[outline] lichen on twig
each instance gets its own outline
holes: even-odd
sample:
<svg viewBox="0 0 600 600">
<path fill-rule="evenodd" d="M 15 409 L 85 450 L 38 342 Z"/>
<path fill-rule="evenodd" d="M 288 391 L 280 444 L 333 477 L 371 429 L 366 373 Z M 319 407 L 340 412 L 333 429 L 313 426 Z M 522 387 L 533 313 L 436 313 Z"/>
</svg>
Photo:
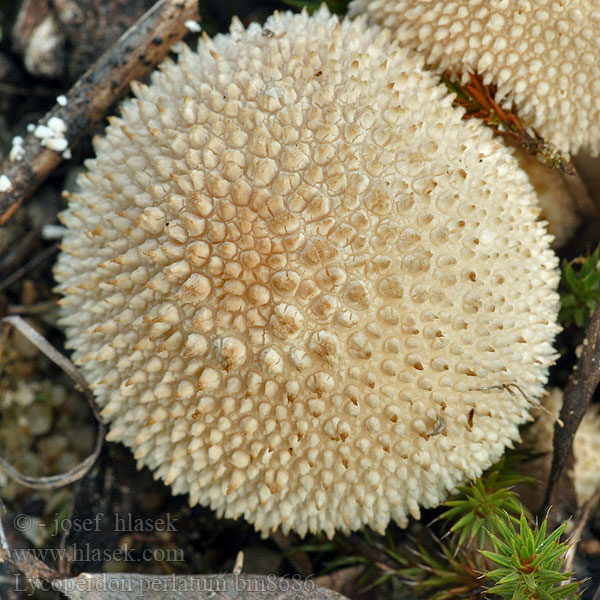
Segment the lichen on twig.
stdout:
<svg viewBox="0 0 600 600">
<path fill-rule="evenodd" d="M 185 24 L 188 20 L 197 18 L 198 0 L 160 0 L 135 23 L 76 83 L 66 95 L 66 100 L 56 104 L 40 121 L 38 126 L 24 138 L 21 152 L 16 160 L 6 159 L 0 165 L 0 226 L 8 221 L 22 203 L 54 169 L 61 161 L 61 152 L 74 146 L 104 115 L 107 109 L 118 99 L 127 93 L 131 81 L 142 77 L 156 66 L 166 55 L 172 46 L 189 32 Z M 58 141 L 50 135 L 53 131 L 60 134 L 60 146 L 44 143 L 49 140 Z M 57 126 L 62 130 L 55 131 Z"/>
</svg>

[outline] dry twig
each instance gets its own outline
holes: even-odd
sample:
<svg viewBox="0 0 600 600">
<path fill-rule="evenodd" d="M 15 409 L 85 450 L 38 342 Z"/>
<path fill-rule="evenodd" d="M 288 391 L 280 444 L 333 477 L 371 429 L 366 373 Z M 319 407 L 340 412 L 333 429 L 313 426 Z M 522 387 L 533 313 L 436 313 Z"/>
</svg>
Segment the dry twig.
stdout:
<svg viewBox="0 0 600 600">
<path fill-rule="evenodd" d="M 55 254 L 58 250 L 58 245 L 56 244 L 46 248 L 37 255 L 32 258 L 32 259 L 9 275 L 7 278 L 0 282 L 0 292 L 7 288 L 17 281 L 22 277 L 45 261 L 47 259 Z"/>
<path fill-rule="evenodd" d="M 564 399 L 559 421 L 555 422 L 554 435 L 554 448 L 549 480 L 544 501 L 539 514 L 543 519 L 552 503 L 556 485 L 563 471 L 570 454 L 574 437 L 597 387 L 600 382 L 600 303 L 598 303 L 593 313 L 585 335 L 582 354 L 570 377 L 564 392 Z"/>
<path fill-rule="evenodd" d="M 63 121 L 66 127 L 64 135 L 70 148 L 102 118 L 111 104 L 128 92 L 130 81 L 141 78 L 161 61 L 173 45 L 188 33 L 185 21 L 198 19 L 197 5 L 199 0 L 160 0 L 148 11 L 119 39 L 117 43 L 96 62 L 77 82 L 66 96 L 66 105 L 56 105 L 39 123 L 46 126 L 53 117 Z M 0 166 L 0 173 L 7 178 L 10 186 L 8 191 L 0 192 L 0 225 L 6 223 L 19 207 L 24 199 L 28 197 L 62 160 L 61 153 L 43 146 L 40 139 L 31 132 L 24 140 L 22 157 L 12 162 L 7 158 Z"/>
</svg>

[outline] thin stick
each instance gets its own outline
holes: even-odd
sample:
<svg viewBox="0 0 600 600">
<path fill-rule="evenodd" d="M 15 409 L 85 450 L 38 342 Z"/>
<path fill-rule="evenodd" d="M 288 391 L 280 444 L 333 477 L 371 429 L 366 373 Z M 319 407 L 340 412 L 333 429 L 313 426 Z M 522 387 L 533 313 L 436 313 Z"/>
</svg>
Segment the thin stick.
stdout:
<svg viewBox="0 0 600 600">
<path fill-rule="evenodd" d="M 41 252 L 2 281 L 0 283 L 0 291 L 5 289 L 17 281 L 26 274 L 58 251 L 58 245 L 55 244 L 46 248 Z"/>
<path fill-rule="evenodd" d="M 109 107 L 119 98 L 126 94 L 132 80 L 141 78 L 163 59 L 171 47 L 188 33 L 185 21 L 198 19 L 197 5 L 199 0 L 160 0 L 139 19 L 76 83 L 66 96 L 67 102 L 65 106 L 57 104 L 39 123 L 46 126 L 51 118 L 61 119 L 67 128 L 64 134 L 70 148 L 102 118 Z M 0 165 L 0 171 L 8 180 L 9 189 L 0 193 L 0 225 L 6 223 L 24 201 L 62 160 L 61 153 L 42 146 L 41 141 L 33 132 L 25 137 L 23 144 L 23 157 L 13 162 L 8 158 Z"/>
<path fill-rule="evenodd" d="M 48 312 L 49 311 L 56 307 L 56 299 L 51 299 L 35 303 L 37 304 L 25 305 L 20 304 L 18 305 L 14 304 L 7 307 L 7 315 L 35 315 Z"/>
</svg>

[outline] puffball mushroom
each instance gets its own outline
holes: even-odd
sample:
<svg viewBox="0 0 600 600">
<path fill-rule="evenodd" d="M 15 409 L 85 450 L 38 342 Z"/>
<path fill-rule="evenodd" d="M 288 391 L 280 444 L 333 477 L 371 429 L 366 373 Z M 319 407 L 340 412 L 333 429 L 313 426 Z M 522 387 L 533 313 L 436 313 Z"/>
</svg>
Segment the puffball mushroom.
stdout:
<svg viewBox="0 0 600 600">
<path fill-rule="evenodd" d="M 468 80 L 468 72 L 477 72 L 482 75 L 484 84 L 497 84 L 496 100 L 509 109 L 514 104 L 520 119 L 528 127 L 534 127 L 546 141 L 565 153 L 586 149 L 596 155 L 600 154 L 600 10 L 597 0 L 423 0 L 354 0 L 350 6 L 350 14 L 367 13 L 370 20 L 391 28 L 399 42 L 425 55 L 427 63 L 441 72 L 448 70 L 462 73 L 464 83 Z"/>
<path fill-rule="evenodd" d="M 535 195 L 515 159 L 480 124 L 463 121 L 444 88 L 382 30 L 332 16 L 323 8 L 314 15 L 283 13 L 245 29 L 235 20 L 229 34 L 201 41 L 196 54 L 183 45 L 177 64 L 168 59 L 153 75 L 150 86 L 139 84 L 107 128 L 61 219 L 68 229 L 55 270 L 67 339 L 111 425 L 110 437 L 132 448 L 140 466 L 147 465 L 177 493 L 188 493 L 191 504 L 208 505 L 226 517 L 244 517 L 265 534 L 280 526 L 284 532 L 351 531 L 367 524 L 381 532 L 392 518 L 403 526 L 422 506 L 437 506 L 457 484 L 489 467 L 519 435 L 518 426 L 528 419 L 530 404 L 542 394 L 557 327 L 557 260 L 548 245 L 551 238 L 536 220 Z M 514 394 L 504 386 L 517 382 L 524 394 Z"/>
</svg>

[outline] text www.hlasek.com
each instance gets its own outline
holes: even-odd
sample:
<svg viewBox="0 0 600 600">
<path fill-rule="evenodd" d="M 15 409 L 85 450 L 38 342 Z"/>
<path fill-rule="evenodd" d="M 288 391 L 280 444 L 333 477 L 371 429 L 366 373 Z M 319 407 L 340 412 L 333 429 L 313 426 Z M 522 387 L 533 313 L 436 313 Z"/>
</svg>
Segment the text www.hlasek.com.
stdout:
<svg viewBox="0 0 600 600">
<path fill-rule="evenodd" d="M 148 548 L 141 550 L 136 550 L 131 548 L 101 549 L 91 547 L 87 543 L 82 546 L 73 546 L 66 548 L 36 549 L 11 549 L 10 556 L 5 557 L 17 562 L 25 562 L 34 558 L 45 563 L 62 561 L 77 562 L 103 562 L 111 560 L 122 562 L 141 562 L 155 560 L 161 562 L 180 562 L 184 560 L 184 550 L 177 548 Z"/>
</svg>

